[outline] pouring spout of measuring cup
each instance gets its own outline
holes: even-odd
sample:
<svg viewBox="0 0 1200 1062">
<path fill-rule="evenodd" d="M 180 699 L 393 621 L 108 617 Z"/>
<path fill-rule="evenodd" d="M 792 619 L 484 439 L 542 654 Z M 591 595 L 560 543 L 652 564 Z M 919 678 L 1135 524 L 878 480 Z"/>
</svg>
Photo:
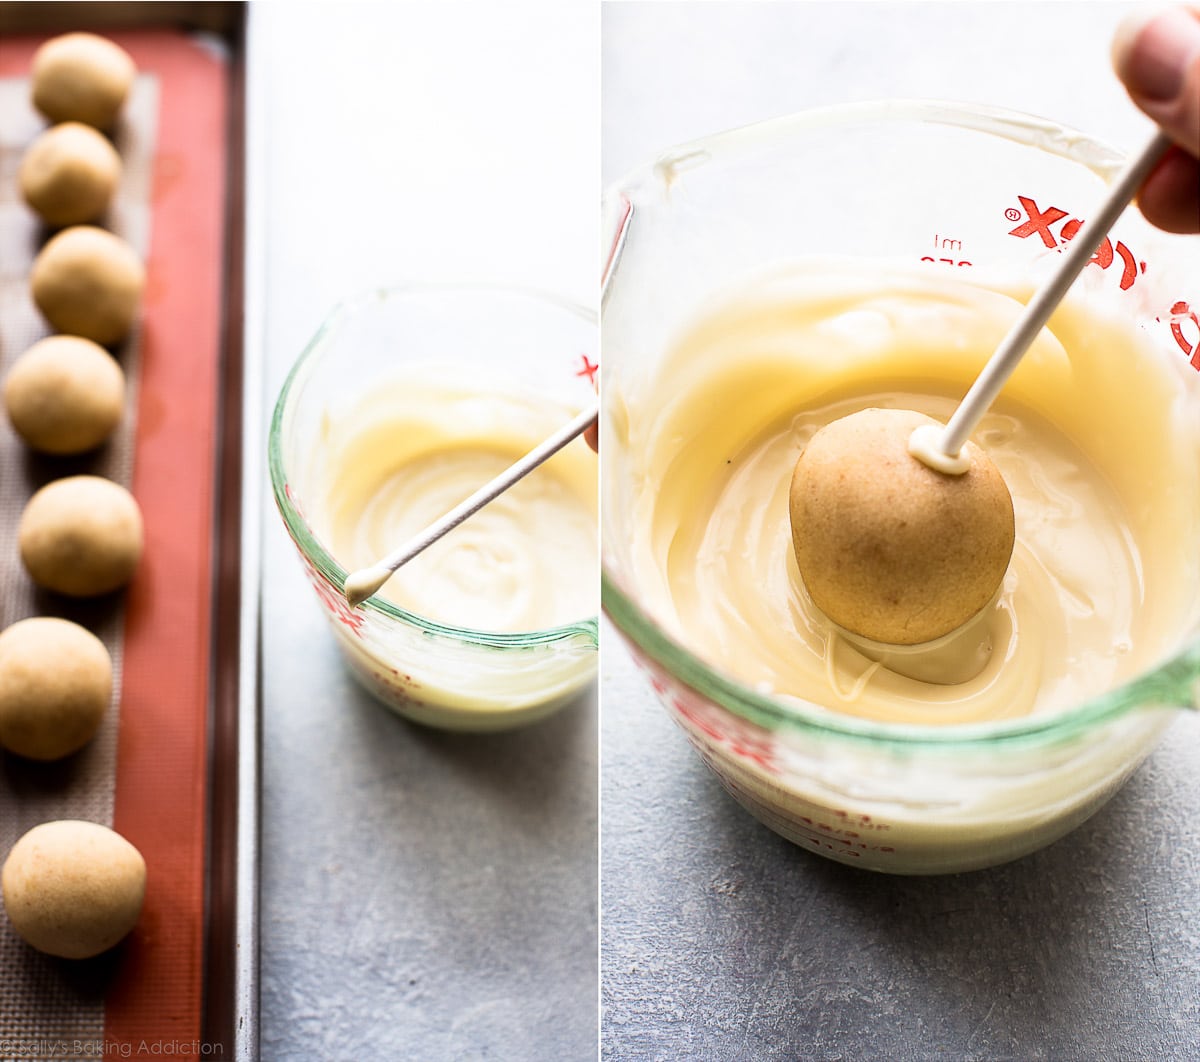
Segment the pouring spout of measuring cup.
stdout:
<svg viewBox="0 0 1200 1062">
<path fill-rule="evenodd" d="M 961 454 L 963 446 L 1051 315 L 1153 168 L 1163 157 L 1172 141 L 1160 130 L 1121 171 L 1090 220 L 1084 223 L 1071 241 L 1058 266 L 1045 285 L 1038 289 L 964 397 L 943 430 L 930 425 L 917 428 L 910 440 L 909 453 L 935 470 L 954 475 L 965 473 L 970 464 Z"/>
</svg>

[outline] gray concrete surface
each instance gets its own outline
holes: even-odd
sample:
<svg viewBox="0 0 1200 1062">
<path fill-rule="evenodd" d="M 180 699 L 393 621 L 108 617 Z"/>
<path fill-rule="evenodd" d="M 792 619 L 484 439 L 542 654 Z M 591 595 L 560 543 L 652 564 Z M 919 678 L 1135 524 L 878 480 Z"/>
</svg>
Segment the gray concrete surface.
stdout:
<svg viewBox="0 0 1200 1062">
<path fill-rule="evenodd" d="M 603 686 L 602 1058 L 617 1060 L 897 1060 L 1160 1062 L 1200 1058 L 1200 745 L 1200 718 L 1180 717 L 1160 748 L 1116 797 L 1084 826 L 1043 851 L 1003 867 L 946 877 L 904 878 L 874 874 L 821 859 L 777 837 L 731 800 L 656 702 L 611 627 L 605 627 Z"/>
</svg>

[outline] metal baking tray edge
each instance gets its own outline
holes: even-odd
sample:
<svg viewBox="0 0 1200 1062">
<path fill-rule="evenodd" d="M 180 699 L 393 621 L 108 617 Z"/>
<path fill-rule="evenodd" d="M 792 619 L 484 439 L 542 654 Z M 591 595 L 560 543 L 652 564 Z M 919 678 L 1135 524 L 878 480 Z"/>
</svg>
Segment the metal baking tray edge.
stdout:
<svg viewBox="0 0 1200 1062">
<path fill-rule="evenodd" d="M 265 189 L 261 186 L 264 169 L 259 159 L 265 145 L 262 93 L 254 89 L 247 70 L 247 22 L 243 8 L 241 61 L 234 98 L 241 123 L 236 175 L 242 212 L 236 230 L 241 270 L 234 270 L 240 287 L 242 349 L 252 354 L 241 359 L 242 433 L 238 451 L 241 471 L 238 690 L 238 801 L 234 1000 L 235 1004 L 234 1057 L 241 1062 L 256 1062 L 259 1057 L 259 934 L 261 727 L 261 564 L 263 503 L 265 488 L 265 424 L 263 371 L 265 332 L 263 317 L 265 274 Z"/>
<path fill-rule="evenodd" d="M 220 452 L 216 455 L 219 498 L 215 519 L 214 614 L 209 796 L 209 853 L 205 988 L 202 1041 L 225 1048 L 237 1062 L 255 1062 L 259 1057 L 259 879 L 261 707 L 260 647 L 262 461 L 258 460 L 263 429 L 260 299 L 256 296 L 262 275 L 263 251 L 260 226 L 263 214 L 248 186 L 255 132 L 262 124 L 251 117 L 246 62 L 246 6 L 234 5 L 238 12 L 221 34 L 231 47 L 228 131 L 229 159 L 222 339 Z"/>
</svg>

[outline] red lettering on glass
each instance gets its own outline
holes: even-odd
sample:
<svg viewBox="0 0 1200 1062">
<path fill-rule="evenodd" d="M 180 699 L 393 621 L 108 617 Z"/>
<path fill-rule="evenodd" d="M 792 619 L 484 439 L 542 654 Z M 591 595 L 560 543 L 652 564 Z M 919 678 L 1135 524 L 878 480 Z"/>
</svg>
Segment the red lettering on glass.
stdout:
<svg viewBox="0 0 1200 1062">
<path fill-rule="evenodd" d="M 586 377 L 590 383 L 595 384 L 595 375 L 599 367 L 597 363 L 593 363 L 586 354 L 580 354 L 581 367 L 576 371 L 575 375 L 581 377 Z"/>
<path fill-rule="evenodd" d="M 1051 227 L 1067 216 L 1067 212 L 1056 207 L 1041 210 L 1032 198 L 1024 196 L 1017 196 L 1029 219 L 1012 229 L 1009 234 L 1021 238 L 1037 234 L 1046 247 L 1053 249 L 1074 239 L 1085 222 L 1076 218 L 1071 218 L 1063 223 L 1056 239 Z M 1146 267 L 1144 262 L 1139 263 L 1127 245 L 1118 240 L 1115 245 L 1107 235 L 1100 243 L 1089 262 L 1097 265 L 1102 269 L 1108 269 L 1119 259 L 1122 264 L 1122 271 L 1119 283 L 1121 290 L 1128 290 L 1136 280 L 1140 270 L 1144 274 Z M 1006 216 L 1010 221 L 1018 219 L 1022 215 L 1018 209 L 1010 208 L 1006 212 Z"/>
<path fill-rule="evenodd" d="M 1019 195 L 1018 199 L 1028 216 L 1028 220 L 1011 230 L 1010 235 L 1023 238 L 1036 234 L 1040 237 L 1047 248 L 1057 247 L 1057 241 L 1050 230 L 1050 225 L 1067 216 L 1067 212 L 1051 206 L 1044 212 L 1040 210 L 1034 200 L 1028 197 Z"/>
<path fill-rule="evenodd" d="M 1178 301 L 1171 306 L 1170 330 L 1177 344 L 1185 355 L 1189 356 L 1191 366 L 1200 370 L 1200 318 L 1186 301 Z M 1189 339 L 1185 331 L 1184 327 L 1195 335 L 1195 339 Z"/>
</svg>

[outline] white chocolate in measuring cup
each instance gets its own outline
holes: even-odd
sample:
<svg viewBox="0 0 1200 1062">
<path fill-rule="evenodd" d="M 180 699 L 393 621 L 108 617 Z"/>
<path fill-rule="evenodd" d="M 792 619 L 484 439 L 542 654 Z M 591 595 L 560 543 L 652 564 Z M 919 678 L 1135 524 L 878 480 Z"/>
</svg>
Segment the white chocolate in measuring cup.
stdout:
<svg viewBox="0 0 1200 1062">
<path fill-rule="evenodd" d="M 623 468 L 606 500 L 630 522 L 632 575 L 642 605 L 682 646 L 759 694 L 865 720 L 939 728 L 1061 714 L 1160 664 L 1195 620 L 1200 588 L 1200 493 L 1193 482 L 1200 429 L 1178 370 L 1147 354 L 1144 337 L 1098 305 L 1071 298 L 1054 314 L 974 436 L 1003 473 L 1014 500 L 1017 546 L 998 597 L 968 634 L 918 666 L 863 651 L 831 626 L 806 599 L 789 539 L 788 481 L 804 442 L 823 424 L 870 406 L 918 410 L 944 422 L 1029 297 L 1029 286 L 989 288 L 916 271 L 872 271 L 824 263 L 789 271 L 736 295 L 681 337 L 649 387 L 607 398 L 621 413 Z M 942 774 L 933 791 L 915 761 L 909 777 L 844 743 L 807 763 L 783 741 L 752 757 L 744 754 L 749 738 L 712 743 L 711 710 L 680 686 L 676 713 L 733 794 L 778 832 L 849 862 L 850 847 L 875 848 L 867 864 L 900 872 L 979 867 L 1034 850 L 1079 821 L 1139 763 L 1166 723 L 1160 713 L 1133 714 L 1094 735 L 1095 747 L 1034 751 L 997 768 L 1026 778 L 990 803 L 982 779 L 997 763 L 968 763 L 957 793 Z M 884 819 L 886 836 L 868 832 Z"/>
<path fill-rule="evenodd" d="M 433 544 L 391 576 L 381 589 L 384 597 L 410 611 L 440 623 L 499 632 L 533 631 L 563 625 L 587 616 L 595 606 L 593 589 L 588 583 L 597 550 L 596 517 L 586 455 L 574 450 L 562 464 L 529 474 Z M 371 429 L 352 436 L 339 454 L 339 472 L 329 487 L 327 503 L 332 548 L 349 567 L 366 567 L 396 544 L 411 539 L 508 468 L 521 453 L 524 435 L 487 412 L 494 426 L 482 433 L 463 429 L 451 419 L 457 414 L 475 420 L 474 407 L 492 400 L 441 393 L 421 394 L 406 386 L 384 396 L 388 412 L 376 419 L 360 408 L 356 421 L 374 419 Z M 412 410 L 425 402 L 439 411 L 436 418 L 425 412 L 415 417 Z"/>
<path fill-rule="evenodd" d="M 346 571 L 367 567 L 436 520 L 513 463 L 576 412 L 533 396 L 476 390 L 455 382 L 438 383 L 416 372 L 376 387 L 356 405 L 325 421 L 304 476 L 303 495 L 314 500 L 307 515 L 314 531 Z M 577 439 L 394 573 L 379 591 L 380 598 L 422 619 L 449 628 L 504 634 L 540 632 L 583 621 L 596 614 L 598 553 L 596 456 Z M 594 654 L 564 657 L 561 676 L 545 675 L 532 686 L 511 657 L 497 669 L 439 661 L 431 646 L 398 647 L 362 638 L 342 640 L 359 674 L 380 679 L 400 664 L 406 679 L 419 683 L 421 700 L 468 716 L 491 708 L 510 712 L 554 702 L 559 692 L 576 690 L 594 669 Z M 428 721 L 447 724 L 442 715 Z"/>
</svg>

